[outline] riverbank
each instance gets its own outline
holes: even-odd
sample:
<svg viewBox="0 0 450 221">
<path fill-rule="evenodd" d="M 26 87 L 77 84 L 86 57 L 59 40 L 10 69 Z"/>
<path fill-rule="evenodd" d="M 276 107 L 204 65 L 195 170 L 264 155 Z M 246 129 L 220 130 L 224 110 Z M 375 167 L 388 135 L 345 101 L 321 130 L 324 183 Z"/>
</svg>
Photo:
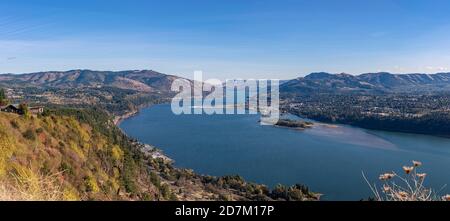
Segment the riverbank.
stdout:
<svg viewBox="0 0 450 221">
<path fill-rule="evenodd" d="M 113 121 L 116 126 L 119 126 L 121 122 L 123 122 L 125 120 L 138 114 L 140 112 L 137 110 L 135 111 L 131 111 L 126 113 L 122 115 L 116 116 L 114 116 L 114 120 Z"/>
<path fill-rule="evenodd" d="M 132 117 L 137 115 L 143 109 L 148 108 L 159 103 L 152 103 L 150 104 L 144 104 L 137 107 L 136 110 L 130 110 L 125 112 L 124 114 L 120 115 L 114 115 L 113 123 L 117 126 L 119 126 L 123 121 L 128 119 Z M 164 104 L 165 103 L 161 103 L 160 104 Z"/>
<path fill-rule="evenodd" d="M 296 110 L 288 110 L 287 113 L 303 118 L 308 118 L 312 120 L 327 124 L 332 124 L 345 125 L 370 130 L 386 132 L 390 132 L 431 136 L 443 138 L 450 139 L 450 131 L 442 132 L 438 132 L 441 131 L 440 126 L 434 126 L 440 120 L 435 120 L 432 118 L 428 118 L 422 121 L 421 119 L 417 118 L 403 119 L 392 117 L 375 118 L 369 117 L 360 117 L 356 118 L 348 117 L 333 117 L 325 115 L 319 115 L 306 113 L 306 114 L 301 113 Z M 431 121 L 427 124 L 423 123 L 427 120 Z M 440 130 L 436 130 L 437 127 Z"/>
<path fill-rule="evenodd" d="M 138 141 L 132 143 L 145 155 L 154 159 L 160 159 L 168 163 L 172 163 L 175 161 L 166 155 L 160 150 L 153 146 L 149 144 L 142 143 Z M 113 124 L 120 128 L 119 125 L 124 121 L 128 119 L 137 115 L 143 109 L 151 107 L 153 105 L 142 105 L 144 106 L 138 108 L 138 110 L 129 111 L 122 115 L 116 116 L 114 116 Z M 126 134 L 125 131 L 121 130 L 122 132 Z"/>
</svg>

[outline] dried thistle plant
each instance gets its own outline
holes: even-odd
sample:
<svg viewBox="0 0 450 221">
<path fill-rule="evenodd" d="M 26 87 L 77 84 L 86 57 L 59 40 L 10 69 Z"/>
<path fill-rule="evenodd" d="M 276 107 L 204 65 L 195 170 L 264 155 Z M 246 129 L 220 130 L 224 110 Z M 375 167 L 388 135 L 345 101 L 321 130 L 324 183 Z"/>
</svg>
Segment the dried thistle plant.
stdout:
<svg viewBox="0 0 450 221">
<path fill-rule="evenodd" d="M 381 174 L 379 178 L 383 183 L 382 189 L 381 187 L 379 190 L 376 184 L 371 185 L 363 172 L 363 176 L 373 193 L 376 201 L 442 201 L 450 201 L 450 193 L 442 197 L 439 197 L 437 192 L 430 188 L 428 188 L 423 185 L 426 178 L 427 174 L 418 172 L 418 168 L 422 166 L 422 163 L 418 161 L 412 161 L 412 166 L 403 166 L 403 171 L 404 175 L 400 175 L 394 172 L 389 172 Z M 395 181 L 399 181 L 398 183 Z"/>
</svg>

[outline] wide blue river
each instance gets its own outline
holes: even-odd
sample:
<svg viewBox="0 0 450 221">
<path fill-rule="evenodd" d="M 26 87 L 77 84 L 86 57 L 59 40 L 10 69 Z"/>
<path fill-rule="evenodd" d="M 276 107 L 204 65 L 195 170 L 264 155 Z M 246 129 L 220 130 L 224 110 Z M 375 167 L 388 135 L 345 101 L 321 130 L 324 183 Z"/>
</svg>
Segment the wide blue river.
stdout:
<svg viewBox="0 0 450 221">
<path fill-rule="evenodd" d="M 450 188 L 444 186 L 450 183 L 450 139 L 428 136 L 367 130 L 340 125 L 317 124 L 314 128 L 302 131 L 270 126 L 263 126 L 258 123 L 259 115 L 173 115 L 169 105 L 158 105 L 143 110 L 137 115 L 124 121 L 120 126 L 129 135 L 161 149 L 174 160 L 177 167 L 190 168 L 198 173 L 218 176 L 239 174 L 249 181 L 265 184 L 271 187 L 279 183 L 288 185 L 299 183 L 309 186 L 313 191 L 323 193 L 323 200 L 353 200 L 368 199 L 372 194 L 362 175 L 363 171 L 370 181 L 379 184 L 378 177 L 381 172 L 395 171 L 400 173 L 402 165 L 409 165 L 413 159 L 423 162 L 423 166 L 420 170 L 428 174 L 426 184 L 442 194 L 450 193 Z"/>
</svg>

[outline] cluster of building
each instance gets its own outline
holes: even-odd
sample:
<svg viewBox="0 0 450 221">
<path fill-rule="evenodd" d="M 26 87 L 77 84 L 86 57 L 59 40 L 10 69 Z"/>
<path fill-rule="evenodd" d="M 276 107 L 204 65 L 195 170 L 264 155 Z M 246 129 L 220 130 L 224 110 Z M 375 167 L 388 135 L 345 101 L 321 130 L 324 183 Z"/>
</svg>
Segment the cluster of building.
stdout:
<svg viewBox="0 0 450 221">
<path fill-rule="evenodd" d="M 0 106 L 0 111 L 2 112 L 13 113 L 21 115 L 24 114 L 22 109 L 19 106 L 21 105 L 17 104 L 11 104 L 4 106 Z M 40 106 L 35 106 L 33 107 L 28 107 L 29 113 L 34 114 L 32 115 L 42 114 L 44 111 L 44 107 Z"/>
</svg>

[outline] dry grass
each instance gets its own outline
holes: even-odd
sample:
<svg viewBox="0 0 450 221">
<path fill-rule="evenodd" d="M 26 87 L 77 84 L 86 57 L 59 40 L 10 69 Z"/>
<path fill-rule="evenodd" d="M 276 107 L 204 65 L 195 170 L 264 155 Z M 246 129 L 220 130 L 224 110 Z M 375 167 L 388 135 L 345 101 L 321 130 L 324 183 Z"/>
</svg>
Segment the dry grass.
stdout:
<svg viewBox="0 0 450 221">
<path fill-rule="evenodd" d="M 65 199 L 63 187 L 62 183 L 59 178 L 61 174 L 49 175 L 35 175 L 27 170 L 22 170 L 10 175 L 14 178 L 8 181 L 0 182 L 0 201 L 60 201 Z"/>
<path fill-rule="evenodd" d="M 446 201 L 450 201 L 450 195 L 447 195 L 440 197 L 436 191 L 430 188 L 424 186 L 424 182 L 426 178 L 427 174 L 418 172 L 418 168 L 422 166 L 422 163 L 418 161 L 412 161 L 412 166 L 405 166 L 401 169 L 403 170 L 402 175 L 400 175 L 394 172 L 390 172 L 384 173 L 379 176 L 379 179 L 383 182 L 383 186 L 379 188 L 374 184 L 370 184 L 363 172 L 363 177 L 368 184 L 374 194 L 375 200 L 380 201 Z"/>
</svg>

